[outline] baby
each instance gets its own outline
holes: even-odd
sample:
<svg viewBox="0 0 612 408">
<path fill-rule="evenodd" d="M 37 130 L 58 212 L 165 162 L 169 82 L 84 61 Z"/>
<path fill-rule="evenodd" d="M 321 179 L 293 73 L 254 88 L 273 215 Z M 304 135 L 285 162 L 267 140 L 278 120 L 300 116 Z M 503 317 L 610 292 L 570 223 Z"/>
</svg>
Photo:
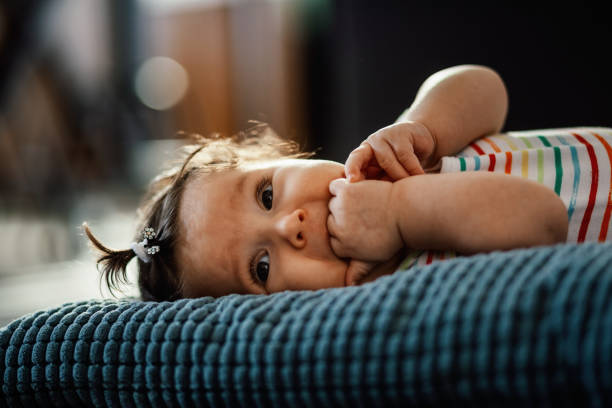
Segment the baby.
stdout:
<svg viewBox="0 0 612 408">
<path fill-rule="evenodd" d="M 299 153 L 295 145 L 281 140 L 262 124 L 230 138 L 200 138 L 184 148 L 185 157 L 178 164 L 155 179 L 140 211 L 142 227 L 130 249 L 114 251 L 100 243 L 85 224 L 85 230 L 93 245 L 103 252 L 97 263 L 111 290 L 126 280 L 126 266 L 133 257 L 138 257 L 139 286 L 143 300 L 172 300 L 185 297 L 220 296 L 232 293 L 264 294 L 286 290 L 310 290 L 363 283 L 395 271 L 410 250 L 438 250 L 468 254 L 581 240 L 579 235 L 568 238 L 568 230 L 573 231 L 570 209 L 577 193 L 563 200 L 564 192 L 542 182 L 525 167 L 533 155 L 536 170 L 543 166 L 537 159 L 555 160 L 562 144 L 570 147 L 563 155 L 571 158 L 573 148 L 583 147 L 577 135 L 574 145 L 561 139 L 549 144 L 551 154 L 543 154 L 541 149 L 518 149 L 513 154 L 496 150 L 489 155 L 483 150 L 496 144 L 485 136 L 500 132 L 507 112 L 507 93 L 498 73 L 486 67 L 466 65 L 449 68 L 436 73 L 423 83 L 411 107 L 404 112 L 397 122 L 372 134 L 350 154 L 344 166 L 336 162 L 310 159 L 310 154 Z M 607 229 L 612 201 L 609 194 L 596 208 L 602 215 L 593 216 Z M 603 135 L 597 157 L 612 157 L 612 134 Z M 523 177 L 509 176 L 520 159 L 511 160 L 514 156 L 522 158 Z M 495 157 L 505 158 L 505 165 L 495 166 Z M 460 158 L 451 157 L 462 151 Z"/>
</svg>

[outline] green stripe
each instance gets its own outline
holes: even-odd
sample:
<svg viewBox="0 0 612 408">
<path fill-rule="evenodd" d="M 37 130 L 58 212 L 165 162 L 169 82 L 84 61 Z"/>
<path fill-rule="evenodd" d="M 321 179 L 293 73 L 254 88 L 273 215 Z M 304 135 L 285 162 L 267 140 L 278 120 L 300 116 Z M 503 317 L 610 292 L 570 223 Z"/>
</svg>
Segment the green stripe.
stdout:
<svg viewBox="0 0 612 408">
<path fill-rule="evenodd" d="M 544 170 L 543 165 L 543 152 L 540 148 L 540 150 L 537 150 L 537 160 L 538 172 L 537 179 L 539 183 L 543 183 Z"/>
<path fill-rule="evenodd" d="M 556 194 L 560 196 L 560 193 L 563 175 L 563 170 L 561 160 L 561 152 L 559 147 L 556 146 L 552 149 L 554 150 L 555 160 L 556 175 L 555 182 L 555 186 L 554 191 L 555 189 Z"/>
<path fill-rule="evenodd" d="M 532 149 L 530 148 L 534 148 L 533 147 L 531 143 L 527 137 L 523 138 L 521 138 L 525 144 L 527 148 Z"/>
<path fill-rule="evenodd" d="M 415 250 L 410 250 L 407 255 L 404 259 L 400 264 L 397 270 L 402 269 L 407 269 L 413 266 L 417 260 L 417 258 L 425 251 Z"/>
<path fill-rule="evenodd" d="M 460 164 L 460 171 L 465 171 L 466 169 L 466 162 L 464 158 L 462 157 L 459 158 Z"/>
<path fill-rule="evenodd" d="M 543 136 L 537 136 L 542 142 L 546 147 L 551 147 L 551 145 L 549 141 Z"/>
</svg>

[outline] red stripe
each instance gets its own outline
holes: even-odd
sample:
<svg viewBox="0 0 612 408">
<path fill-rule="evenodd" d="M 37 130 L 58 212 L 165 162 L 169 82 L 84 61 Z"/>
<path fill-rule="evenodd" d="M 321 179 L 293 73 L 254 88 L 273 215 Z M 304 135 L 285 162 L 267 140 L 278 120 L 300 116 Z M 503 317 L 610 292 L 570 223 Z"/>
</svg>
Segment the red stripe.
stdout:
<svg viewBox="0 0 612 408">
<path fill-rule="evenodd" d="M 488 170 L 489 171 L 491 172 L 494 171 L 495 166 L 496 162 L 496 159 L 494 154 L 489 154 L 490 162 Z"/>
<path fill-rule="evenodd" d="M 599 237 L 599 241 L 605 241 L 607 235 L 609 224 L 610 219 L 612 211 L 612 171 L 611 169 L 610 189 L 608 195 L 608 199 L 607 204 L 602 223 Z M 612 168 L 612 148 L 606 141 L 606 140 L 599 135 L 595 133 L 593 133 L 596 138 L 603 144 L 607 152 L 611 168 Z"/>
<path fill-rule="evenodd" d="M 511 173 L 512 163 L 512 155 L 510 152 L 506 152 L 506 161 L 505 172 L 506 174 L 510 174 Z"/>
<path fill-rule="evenodd" d="M 426 264 L 431 264 L 433 260 L 433 253 L 434 252 L 430 251 L 429 250 L 426 262 Z"/>
<path fill-rule="evenodd" d="M 584 242 L 586 234 L 594 206 L 597 191 L 599 174 L 598 173 L 598 166 L 596 157 L 592 145 L 581 136 L 575 133 L 573 135 L 578 141 L 586 146 L 591 163 L 592 174 L 591 185 L 587 207 L 579 230 L 578 238 L 578 242 Z"/>
<path fill-rule="evenodd" d="M 471 147 L 479 154 L 477 155 L 485 155 L 485 152 L 475 143 L 471 143 L 470 146 Z"/>
</svg>

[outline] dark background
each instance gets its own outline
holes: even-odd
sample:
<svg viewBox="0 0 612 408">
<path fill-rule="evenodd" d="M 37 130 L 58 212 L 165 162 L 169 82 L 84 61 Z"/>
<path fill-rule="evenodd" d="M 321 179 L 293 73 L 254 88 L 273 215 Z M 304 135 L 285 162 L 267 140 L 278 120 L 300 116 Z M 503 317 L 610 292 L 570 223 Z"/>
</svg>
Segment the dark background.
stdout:
<svg viewBox="0 0 612 408">
<path fill-rule="evenodd" d="M 609 57 L 612 46 L 612 25 L 603 5 L 595 6 L 578 2 L 558 3 L 547 6 L 532 2 L 528 5 L 503 6 L 498 2 L 471 6 L 463 2 L 389 2 L 335 1 L 329 5 L 331 12 L 325 16 L 316 13 L 306 14 L 309 28 L 307 54 L 308 105 L 311 147 L 322 146 L 321 156 L 343 162 L 349 151 L 369 134 L 394 121 L 411 102 L 423 80 L 435 71 L 457 64 L 484 64 L 500 73 L 508 89 L 510 103 L 505 130 L 518 130 L 587 125 L 596 126 L 612 126 L 612 80 Z"/>
</svg>

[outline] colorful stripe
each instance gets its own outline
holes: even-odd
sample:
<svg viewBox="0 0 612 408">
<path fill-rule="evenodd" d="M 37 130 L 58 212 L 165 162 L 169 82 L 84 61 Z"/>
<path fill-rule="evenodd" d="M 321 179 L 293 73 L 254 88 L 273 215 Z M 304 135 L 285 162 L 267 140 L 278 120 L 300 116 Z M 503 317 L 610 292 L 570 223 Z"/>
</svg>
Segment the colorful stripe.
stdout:
<svg viewBox="0 0 612 408">
<path fill-rule="evenodd" d="M 611 215 L 612 211 L 612 148 L 599 134 L 593 133 L 593 134 L 602 144 L 606 150 L 609 159 L 611 172 L 610 177 L 610 184 L 607 203 L 598 239 L 600 241 L 605 241 L 607 234 Z"/>
<path fill-rule="evenodd" d="M 496 159 L 494 154 L 489 154 L 490 161 L 488 171 L 492 172 L 495 169 Z"/>
<path fill-rule="evenodd" d="M 543 182 L 544 173 L 543 158 L 543 150 L 539 149 L 537 151 L 537 181 L 542 184 Z"/>
<path fill-rule="evenodd" d="M 506 157 L 505 174 L 511 174 L 512 166 L 512 154 L 509 152 L 507 152 L 505 153 Z"/>
<path fill-rule="evenodd" d="M 507 135 L 505 135 L 501 138 L 510 146 L 511 150 L 515 151 L 519 149 L 518 148 L 513 142 L 511 137 Z"/>
<path fill-rule="evenodd" d="M 459 158 L 460 166 L 460 171 L 465 171 L 466 169 L 466 162 L 465 158 L 461 157 Z"/>
<path fill-rule="evenodd" d="M 557 195 L 561 196 L 561 188 L 563 176 L 563 168 L 561 158 L 561 151 L 559 147 L 556 146 L 552 149 L 554 150 L 555 164 L 556 175 L 555 176 L 555 183 L 554 190 Z"/>
<path fill-rule="evenodd" d="M 528 138 L 521 138 L 521 139 L 524 143 L 528 149 L 532 149 L 533 147 L 533 146 Z"/>
<path fill-rule="evenodd" d="M 536 137 L 542 141 L 542 143 L 547 147 L 551 147 L 551 143 L 546 139 L 546 137 L 540 135 Z"/>
<path fill-rule="evenodd" d="M 543 182 L 544 173 L 543 158 L 543 152 L 542 150 L 538 150 L 538 156 L 537 154 L 538 160 L 538 182 L 542 184 Z M 537 138 L 542 142 L 545 147 L 551 147 L 551 143 L 547 140 L 547 138 L 541 135 L 538 135 Z"/>
<path fill-rule="evenodd" d="M 485 155 L 485 153 L 480 146 L 479 146 L 475 143 L 471 143 L 470 146 L 471 147 L 479 154 L 477 155 Z"/>
<path fill-rule="evenodd" d="M 522 151 L 522 155 L 521 162 L 522 160 L 521 167 L 522 173 L 521 173 L 523 178 L 528 178 L 528 163 L 529 159 L 528 152 L 526 151 Z"/>
<path fill-rule="evenodd" d="M 578 235 L 578 242 L 584 242 L 590 221 L 596 198 L 598 179 L 599 177 L 597 160 L 594 151 L 593 146 L 581 136 L 575 133 L 573 134 L 578 141 L 586 146 L 591 164 L 591 183 L 588 202 Z"/>
<path fill-rule="evenodd" d="M 501 153 L 502 151 L 492 140 L 487 137 L 481 139 L 490 145 L 496 153 Z"/>
<path fill-rule="evenodd" d="M 425 251 L 411 250 L 410 250 L 407 255 L 405 259 L 403 260 L 398 268 L 399 269 L 407 269 L 413 266 L 417 263 L 418 259 L 423 253 Z"/>
<path fill-rule="evenodd" d="M 571 220 L 573 213 L 575 209 L 578 192 L 581 173 L 577 151 L 575 147 L 571 145 L 561 136 L 557 136 L 557 138 L 561 144 L 569 147 L 572 159 L 572 162 L 574 170 L 574 176 L 572 189 L 572 193 L 568 207 L 568 220 Z"/>
<path fill-rule="evenodd" d="M 481 161 L 479 156 L 474 156 L 475 166 L 474 170 L 476 171 L 480 170 Z"/>
</svg>

